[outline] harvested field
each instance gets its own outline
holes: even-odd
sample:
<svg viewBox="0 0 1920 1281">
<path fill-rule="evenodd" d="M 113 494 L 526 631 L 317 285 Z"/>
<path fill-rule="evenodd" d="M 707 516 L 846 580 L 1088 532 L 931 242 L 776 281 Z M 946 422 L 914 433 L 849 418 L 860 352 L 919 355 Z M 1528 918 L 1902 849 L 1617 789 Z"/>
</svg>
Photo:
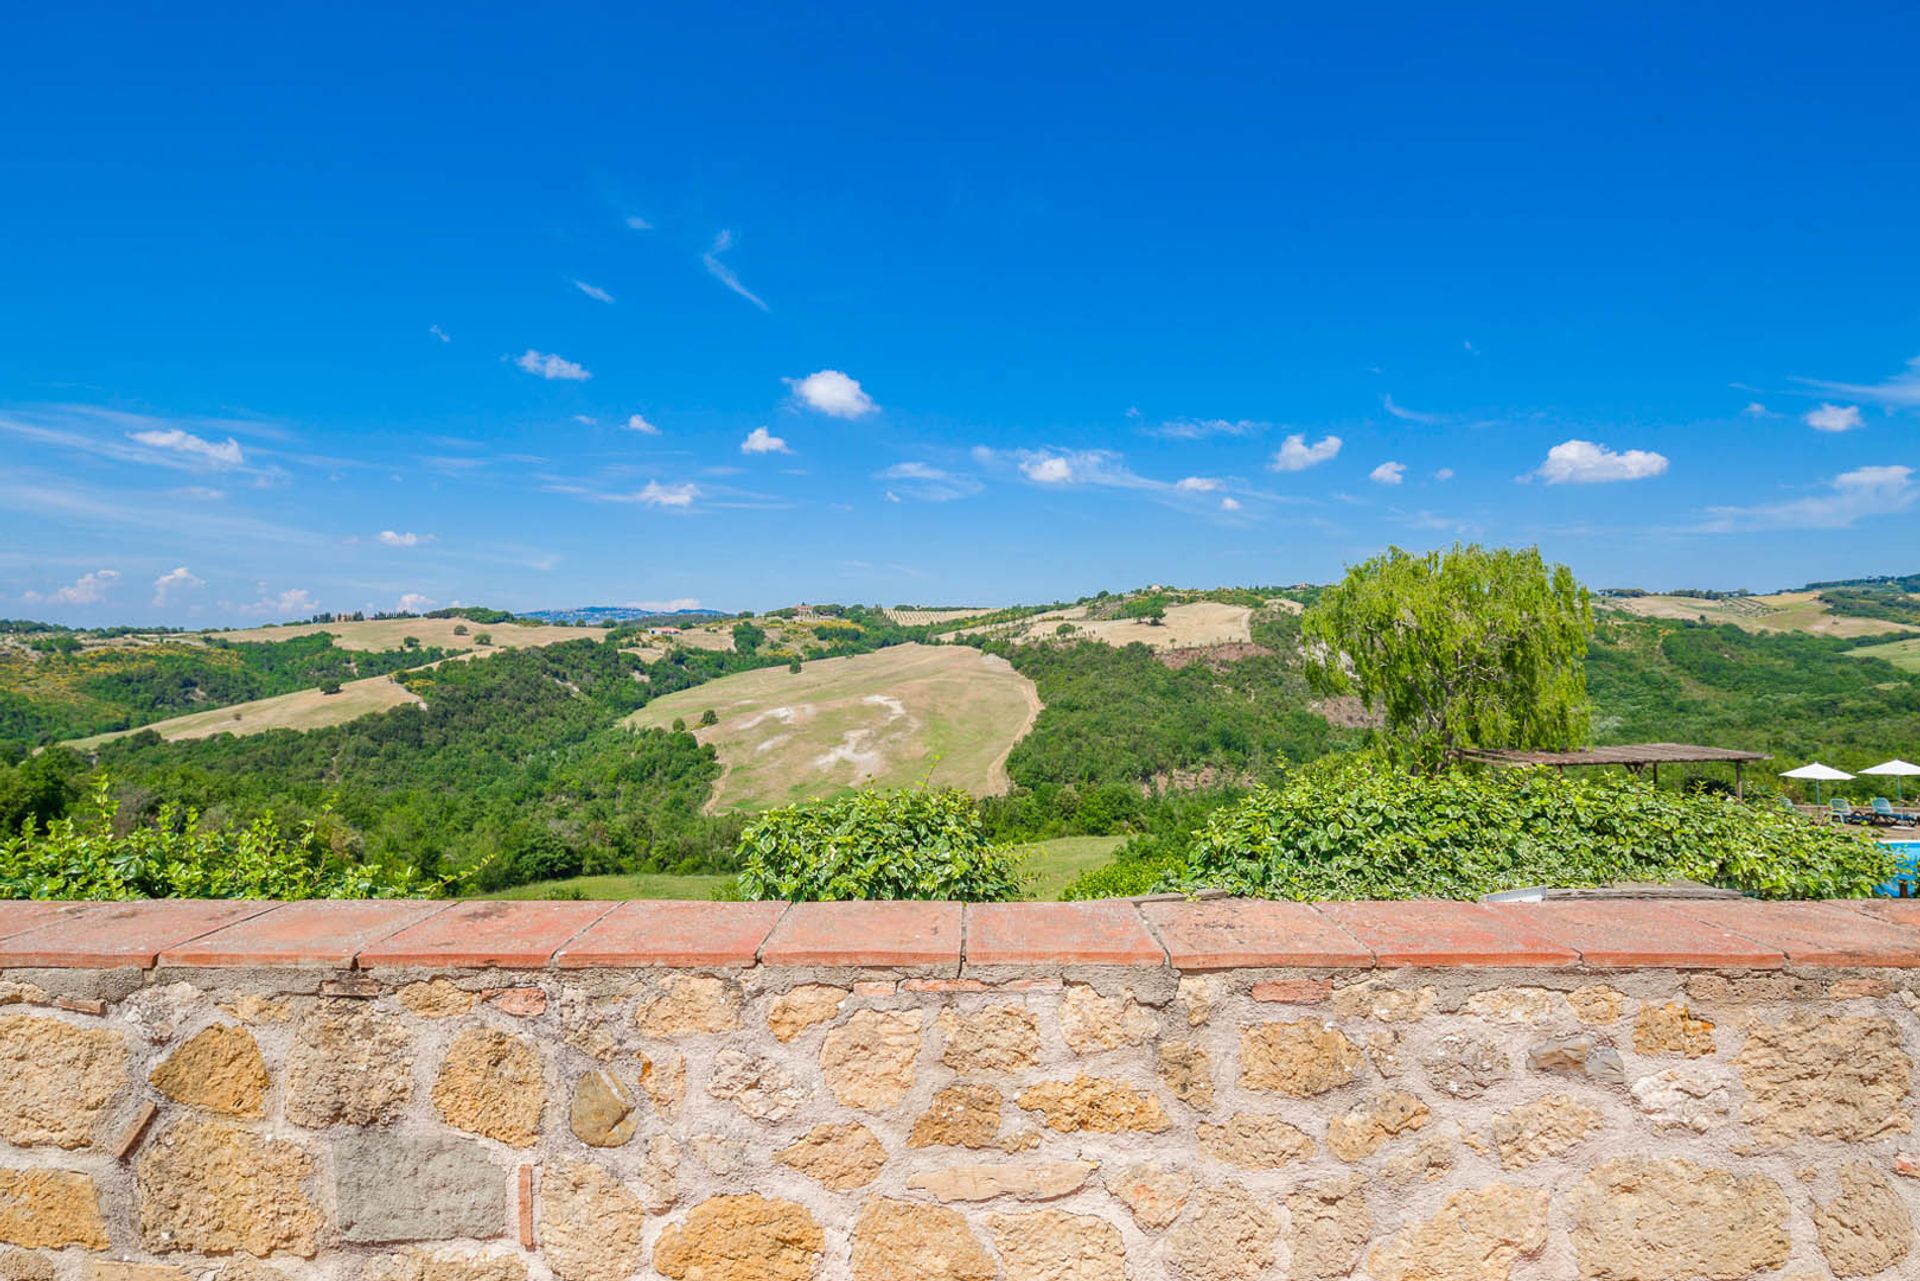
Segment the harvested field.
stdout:
<svg viewBox="0 0 1920 1281">
<path fill-rule="evenodd" d="M 1787 592 L 1764 596 L 1735 597 L 1719 600 L 1659 595 L 1609 599 L 1602 606 L 1645 617 L 1733 624 L 1751 631 L 1796 631 L 1844 638 L 1912 631 L 1912 627 L 1880 620 L 1832 613 L 1816 592 Z"/>
<path fill-rule="evenodd" d="M 243 736 L 279 729 L 308 730 L 340 724 L 407 704 L 419 704 L 423 701 L 404 687 L 383 675 L 343 683 L 338 694 L 324 695 L 315 688 L 181 716 L 131 729 L 71 741 L 68 746 L 83 749 L 114 739 L 150 729 L 169 741 L 204 738 L 226 733 Z"/>
<path fill-rule="evenodd" d="M 419 618 L 357 621 L 263 627 L 212 634 L 235 643 L 283 641 L 320 632 L 331 633 L 340 649 L 368 651 L 400 650 L 407 636 L 417 637 L 423 646 L 453 650 L 475 648 L 475 636 L 488 634 L 494 648 L 540 647 L 578 639 L 600 640 L 606 633 L 602 628 L 561 626 L 532 627 L 514 623 L 482 624 L 456 618 Z M 465 626 L 468 635 L 454 635 L 454 627 Z"/>
<path fill-rule="evenodd" d="M 967 619 L 990 611 L 989 607 L 970 608 L 924 609 L 890 609 L 885 611 L 886 616 L 893 622 L 902 626 L 932 626 Z"/>
<path fill-rule="evenodd" d="M 783 666 L 746 672 L 663 697 L 625 719 L 634 728 L 667 727 L 677 718 L 694 728 L 707 708 L 717 712 L 718 724 L 694 730 L 700 741 L 715 746 L 724 770 L 707 807 L 711 810 L 765 808 L 867 785 L 900 786 L 926 781 L 985 795 L 1007 790 L 1006 757 L 1031 726 L 1041 707 L 1034 685 L 1005 662 L 967 647 L 907 644 L 853 657 L 808 661 L 796 675 Z"/>
<path fill-rule="evenodd" d="M 1169 606 L 1163 623 L 1157 625 L 1136 619 L 1090 619 L 1086 607 L 1080 606 L 989 627 L 963 630 L 962 635 L 984 634 L 1015 641 L 1092 640 L 1118 647 L 1138 642 L 1156 650 L 1186 649 L 1251 642 L 1249 607 L 1204 601 Z M 1058 632 L 1063 623 L 1074 629 L 1063 636 Z"/>
</svg>

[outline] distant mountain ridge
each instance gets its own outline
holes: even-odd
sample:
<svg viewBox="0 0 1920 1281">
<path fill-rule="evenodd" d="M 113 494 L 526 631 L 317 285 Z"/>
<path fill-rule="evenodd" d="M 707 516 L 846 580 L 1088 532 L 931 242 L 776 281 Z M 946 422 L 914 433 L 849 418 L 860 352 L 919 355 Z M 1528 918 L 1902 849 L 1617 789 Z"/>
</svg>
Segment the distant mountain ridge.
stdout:
<svg viewBox="0 0 1920 1281">
<path fill-rule="evenodd" d="M 662 610 L 630 606 L 593 605 L 566 609 L 524 611 L 521 616 L 546 622 L 580 625 L 605 625 L 653 619 L 681 619 L 689 621 L 704 621 L 729 617 L 725 612 L 707 609 Z"/>
</svg>

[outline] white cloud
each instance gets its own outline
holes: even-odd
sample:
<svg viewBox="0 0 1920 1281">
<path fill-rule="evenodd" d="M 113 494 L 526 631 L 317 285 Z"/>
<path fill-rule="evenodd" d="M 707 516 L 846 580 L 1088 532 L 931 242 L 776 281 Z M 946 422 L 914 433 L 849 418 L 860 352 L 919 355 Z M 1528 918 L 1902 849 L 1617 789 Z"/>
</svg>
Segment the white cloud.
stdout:
<svg viewBox="0 0 1920 1281">
<path fill-rule="evenodd" d="M 659 613 L 672 613 L 681 611 L 698 609 L 701 603 L 698 598 L 684 597 L 661 600 L 633 600 L 625 603 L 625 608 L 647 610 Z"/>
<path fill-rule="evenodd" d="M 640 413 L 633 413 L 626 419 L 625 429 L 649 435 L 660 435 L 659 429 Z"/>
<path fill-rule="evenodd" d="M 1073 482 L 1075 478 L 1072 464 L 1065 456 L 1044 454 L 1020 463 L 1020 469 L 1030 480 L 1043 484 L 1064 484 Z"/>
<path fill-rule="evenodd" d="M 1343 443 L 1339 436 L 1329 435 L 1311 445 L 1307 444 L 1304 434 L 1292 434 L 1286 438 L 1270 464 L 1272 470 L 1283 472 L 1296 472 L 1305 470 L 1330 460 L 1338 455 Z"/>
<path fill-rule="evenodd" d="M 172 593 L 188 591 L 203 586 L 205 582 L 184 566 L 180 566 L 156 578 L 154 582 L 154 593 L 151 603 L 158 608 L 169 604 Z"/>
<path fill-rule="evenodd" d="M 1768 418 L 1777 416 L 1762 403 L 1757 401 L 1748 403 L 1740 412 L 1742 416 L 1757 418 Z"/>
<path fill-rule="evenodd" d="M 1220 502 L 1220 510 L 1227 512 L 1236 512 L 1241 510 L 1242 504 L 1237 500 L 1229 496 L 1230 497 L 1223 497 Z"/>
<path fill-rule="evenodd" d="M 720 260 L 719 255 L 730 249 L 733 243 L 732 231 L 723 229 L 716 237 L 710 249 L 703 255 L 702 260 L 708 272 L 729 289 L 745 299 L 764 312 L 769 310 L 767 304 L 758 296 L 743 285 L 731 269 Z"/>
<path fill-rule="evenodd" d="M 423 594 L 417 593 L 406 593 L 399 598 L 396 608 L 399 613 L 422 613 L 436 607 L 437 601 Z"/>
<path fill-rule="evenodd" d="M 965 498 L 979 492 L 982 487 L 979 481 L 969 476 L 958 474 L 919 461 L 907 461 L 892 465 L 876 474 L 877 479 L 895 482 L 911 496 L 922 501 L 943 502 Z M 902 501 L 896 492 L 889 488 L 886 495 L 890 502 Z"/>
<path fill-rule="evenodd" d="M 1905 371 L 1876 384 L 1857 384 L 1805 379 L 1797 380 L 1827 391 L 1893 407 L 1920 408 L 1920 355 L 1908 360 Z"/>
<path fill-rule="evenodd" d="M 1213 492 L 1219 490 L 1222 486 L 1223 482 L 1216 478 L 1195 476 L 1189 476 L 1178 481 L 1174 487 L 1178 490 L 1188 492 Z"/>
<path fill-rule="evenodd" d="M 1656 452 L 1634 449 L 1617 453 L 1603 445 L 1573 438 L 1551 448 L 1541 466 L 1522 480 L 1536 476 L 1550 484 L 1580 484 L 1628 481 L 1658 476 L 1666 472 L 1669 459 Z"/>
<path fill-rule="evenodd" d="M 612 294 L 603 288 L 575 278 L 571 283 L 582 293 L 593 300 L 610 304 L 616 302 Z"/>
<path fill-rule="evenodd" d="M 1463 349 L 1466 353 L 1477 356 L 1481 354 L 1480 350 L 1471 340 L 1463 340 Z"/>
<path fill-rule="evenodd" d="M 73 583 L 45 594 L 30 591 L 24 592 L 24 598 L 31 602 L 54 604 L 87 605 L 99 603 L 105 598 L 107 592 L 121 576 L 119 572 L 111 569 L 102 569 L 83 575 Z"/>
<path fill-rule="evenodd" d="M 571 416 L 573 421 L 581 425 L 588 426 L 592 426 L 597 425 L 598 421 L 594 416 L 583 414 L 576 414 Z"/>
<path fill-rule="evenodd" d="M 1421 425 L 1443 425 L 1451 420 L 1448 415 L 1413 410 L 1396 404 L 1391 395 L 1383 395 L 1383 406 L 1388 414 L 1398 419 Z"/>
<path fill-rule="evenodd" d="M 1174 419 L 1148 429 L 1149 434 L 1171 439 L 1194 440 L 1218 436 L 1230 436 L 1237 437 L 1257 434 L 1267 429 L 1271 424 L 1254 420 L 1231 420 L 1214 418 L 1210 419 Z M 1129 417 L 1137 417 L 1137 411 L 1130 411 Z"/>
<path fill-rule="evenodd" d="M 428 332 L 442 343 L 448 343 L 451 341 L 450 337 L 438 323 L 429 326 Z"/>
<path fill-rule="evenodd" d="M 220 489 L 201 486 L 187 486 L 170 490 L 171 494 L 180 498 L 200 502 L 217 502 L 226 498 L 226 492 Z"/>
<path fill-rule="evenodd" d="M 379 542 L 389 547 L 400 548 L 411 548 L 435 540 L 432 534 L 420 534 L 412 532 L 399 532 L 392 530 L 381 530 L 377 536 Z"/>
<path fill-rule="evenodd" d="M 778 453 L 787 454 L 792 452 L 784 439 L 772 435 L 765 426 L 754 428 L 743 441 L 740 447 L 741 453 L 750 455 Z"/>
<path fill-rule="evenodd" d="M 858 381 L 837 370 L 827 369 L 815 372 L 803 378 L 786 380 L 799 401 L 818 412 L 844 419 L 856 419 L 874 411 L 877 407 Z"/>
<path fill-rule="evenodd" d="M 1396 461 L 1387 461 L 1377 466 L 1369 474 L 1369 479 L 1376 484 L 1395 486 L 1402 484 L 1406 468 L 1404 464 Z"/>
<path fill-rule="evenodd" d="M 275 619 L 309 616 L 320 612 L 320 606 L 307 589 L 301 588 L 288 589 L 276 594 L 266 594 L 262 584 L 263 595 L 257 602 L 228 606 L 240 614 Z"/>
<path fill-rule="evenodd" d="M 624 218 L 625 227 L 638 231 L 653 230 L 653 223 L 642 217 L 634 215 Z"/>
<path fill-rule="evenodd" d="M 1804 415 L 1802 420 L 1809 426 L 1818 431 L 1835 433 L 1858 429 L 1864 425 L 1859 408 L 1851 405 L 1841 406 L 1823 402 L 1820 406 Z"/>
<path fill-rule="evenodd" d="M 1829 492 L 1774 504 L 1709 508 L 1711 519 L 1696 528 L 1702 532 L 1746 532 L 1776 529 L 1837 529 L 1849 527 L 1860 519 L 1906 512 L 1920 502 L 1920 485 L 1914 484 L 1914 469 L 1904 465 L 1878 465 L 1859 468 L 1836 476 L 1828 485 Z"/>
<path fill-rule="evenodd" d="M 1433 480 L 1440 482 L 1446 482 L 1452 480 L 1455 475 L 1454 470 L 1448 467 L 1443 467 L 1436 470 L 1433 474 Z"/>
<path fill-rule="evenodd" d="M 579 364 L 555 354 L 542 353 L 530 347 L 522 356 L 515 358 L 514 363 L 523 370 L 548 380 L 581 381 L 588 380 L 592 376 Z"/>
<path fill-rule="evenodd" d="M 136 431 L 129 433 L 129 438 L 148 447 L 178 453 L 216 468 L 239 466 L 245 462 L 242 448 L 234 438 L 229 437 L 223 442 L 211 441 L 178 428 Z"/>
<path fill-rule="evenodd" d="M 689 508 L 699 494 L 699 488 L 691 482 L 663 485 L 655 481 L 650 481 L 643 488 L 630 496 L 628 500 L 649 506 L 673 508 Z"/>
</svg>

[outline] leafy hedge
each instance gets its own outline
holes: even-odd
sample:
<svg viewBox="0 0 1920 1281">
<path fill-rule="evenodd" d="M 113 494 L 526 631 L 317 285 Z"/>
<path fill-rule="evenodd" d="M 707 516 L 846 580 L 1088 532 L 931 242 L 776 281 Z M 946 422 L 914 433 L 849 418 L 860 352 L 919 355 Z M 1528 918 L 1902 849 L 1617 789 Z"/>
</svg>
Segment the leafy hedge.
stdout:
<svg viewBox="0 0 1920 1281">
<path fill-rule="evenodd" d="M 117 900 L 147 898 L 278 899 L 421 897 L 437 888 L 409 868 L 383 868 L 365 864 L 333 849 L 315 821 L 303 822 L 289 835 L 269 813 L 243 826 L 204 827 L 198 812 L 162 807 L 155 822 L 117 835 L 113 827 L 117 806 L 102 775 L 87 813 L 55 820 L 43 828 L 30 819 L 16 835 L 0 840 L 0 899 Z"/>
<path fill-rule="evenodd" d="M 1616 776 L 1574 779 L 1536 770 L 1453 771 L 1414 777 L 1358 756 L 1318 761 L 1218 812 L 1196 833 L 1184 865 L 1164 875 L 1160 888 L 1219 887 L 1244 896 L 1298 900 L 1439 898 L 1468 900 L 1490 892 L 1535 886 L 1586 887 L 1622 881 L 1697 880 L 1772 899 L 1863 897 L 1893 874 L 1894 859 L 1886 847 L 1847 829 L 1818 825 L 1770 805 L 1664 791 Z"/>
<path fill-rule="evenodd" d="M 739 896 L 751 900 L 826 901 L 866 899 L 920 899 L 962 901 L 998 901 L 1016 898 L 1021 889 L 1013 850 L 989 841 L 972 797 L 956 789 L 865 790 L 824 802 L 794 805 L 763 814 L 742 833 L 738 849 L 743 867 L 736 884 Z"/>
</svg>

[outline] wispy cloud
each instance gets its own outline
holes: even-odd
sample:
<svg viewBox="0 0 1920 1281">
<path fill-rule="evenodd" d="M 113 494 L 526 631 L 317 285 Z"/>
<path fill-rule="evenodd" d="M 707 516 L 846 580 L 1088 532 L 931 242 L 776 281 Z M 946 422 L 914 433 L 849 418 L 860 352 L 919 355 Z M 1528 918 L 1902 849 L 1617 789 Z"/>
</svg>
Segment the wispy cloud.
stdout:
<svg viewBox="0 0 1920 1281">
<path fill-rule="evenodd" d="M 1270 464 L 1272 470 L 1280 472 L 1296 472 L 1303 471 L 1331 460 L 1339 454 L 1343 443 L 1338 435 L 1329 435 L 1309 445 L 1304 434 L 1291 434 L 1284 440 L 1281 448 L 1274 456 Z"/>
<path fill-rule="evenodd" d="M 1218 491 L 1223 487 L 1223 483 L 1219 478 L 1196 476 L 1188 476 L 1174 483 L 1178 491 L 1196 493 L 1206 493 Z"/>
<path fill-rule="evenodd" d="M 1751 401 L 1740 411 L 1742 416 L 1757 419 L 1775 418 L 1780 416 L 1770 410 L 1763 403 L 1756 401 Z"/>
<path fill-rule="evenodd" d="M 388 529 L 380 531 L 376 539 L 385 546 L 396 548 L 411 548 L 434 541 L 434 535 L 409 532 L 400 532 Z"/>
<path fill-rule="evenodd" d="M 1696 527 L 1694 532 L 1729 533 L 1792 529 L 1841 529 L 1867 518 L 1901 513 L 1912 509 L 1920 499 L 1920 486 L 1914 483 L 1912 468 L 1904 465 L 1874 465 L 1842 473 L 1829 482 L 1824 492 L 1778 503 L 1743 506 L 1723 506 L 1708 508 L 1709 519 Z"/>
<path fill-rule="evenodd" d="M 1437 413 L 1418 411 L 1397 404 L 1389 393 L 1382 397 L 1383 407 L 1388 414 L 1397 419 L 1420 425 L 1435 426 L 1444 425 L 1453 421 L 1453 416 Z"/>
<path fill-rule="evenodd" d="M 592 375 L 580 364 L 566 359 L 556 354 L 542 353 L 530 347 L 523 355 L 514 359 L 513 363 L 523 370 L 547 380 L 582 381 L 589 379 Z"/>
<path fill-rule="evenodd" d="M 1807 426 L 1821 432 L 1838 433 L 1858 429 L 1865 426 L 1859 407 L 1851 405 L 1842 406 L 1829 403 L 1823 403 L 1815 409 L 1805 414 L 1803 420 Z"/>
<path fill-rule="evenodd" d="M 23 594 L 25 600 L 36 603 L 71 605 L 88 605 L 100 603 L 113 585 L 121 576 L 117 570 L 101 569 L 83 575 L 74 582 L 44 594 L 29 590 Z"/>
<path fill-rule="evenodd" d="M 1584 484 L 1629 481 L 1659 476 L 1668 470 L 1668 458 L 1656 452 L 1634 449 L 1616 452 L 1603 445 L 1579 439 L 1572 439 L 1552 447 L 1540 467 L 1520 479 L 1525 480 L 1537 477 L 1548 484 Z"/>
<path fill-rule="evenodd" d="M 575 279 L 570 282 L 582 293 L 591 299 L 602 303 L 611 304 L 615 302 L 613 295 L 603 288 L 582 280 Z"/>
<path fill-rule="evenodd" d="M 923 462 L 908 461 L 892 465 L 876 474 L 876 478 L 891 482 L 911 497 L 928 502 L 948 502 L 972 496 L 982 489 L 981 483 L 973 477 L 952 472 Z M 890 488 L 887 492 L 888 501 L 900 502 L 899 495 Z"/>
<path fill-rule="evenodd" d="M 1240 501 L 1230 496 L 1225 496 L 1220 499 L 1220 509 L 1224 512 L 1232 513 L 1242 510 L 1242 505 Z"/>
<path fill-rule="evenodd" d="M 784 439 L 773 435 L 763 426 L 752 430 L 740 445 L 740 452 L 747 455 L 778 454 L 788 454 L 792 452 Z"/>
<path fill-rule="evenodd" d="M 204 581 L 195 575 L 186 566 L 180 566 L 157 577 L 154 581 L 154 592 L 151 603 L 156 607 L 163 607 L 170 604 L 174 594 L 192 590 L 204 586 Z"/>
<path fill-rule="evenodd" d="M 261 583 L 261 597 L 254 602 L 240 603 L 222 602 L 222 607 L 242 615 L 272 619 L 283 619 L 305 617 L 321 612 L 319 603 L 306 588 L 291 588 L 273 594 Z"/>
<path fill-rule="evenodd" d="M 1908 408 L 1920 408 L 1920 355 L 1908 360 L 1905 370 L 1880 382 L 1863 384 L 1810 379 L 1795 379 L 1801 383 L 1834 394 L 1847 396 L 1877 404 Z"/>
<path fill-rule="evenodd" d="M 1369 480 L 1377 484 L 1388 486 L 1398 486 L 1403 483 L 1406 466 L 1398 461 L 1387 461 L 1376 466 L 1369 474 Z"/>
<path fill-rule="evenodd" d="M 397 612 L 406 613 L 421 613 L 436 608 L 438 601 L 422 593 L 410 592 L 400 596 L 396 605 Z"/>
<path fill-rule="evenodd" d="M 1449 467 L 1442 467 L 1433 472 L 1433 480 L 1444 483 L 1450 481 L 1454 478 L 1455 474 L 1454 470 Z"/>
<path fill-rule="evenodd" d="M 437 339 L 442 343 L 450 343 L 450 337 L 438 323 L 429 326 L 428 330 L 429 334 Z"/>
<path fill-rule="evenodd" d="M 764 312 L 770 310 L 765 302 L 743 284 L 732 270 L 719 257 L 733 246 L 733 236 L 730 230 L 723 229 L 715 238 L 709 250 L 703 254 L 702 260 L 708 272 L 730 290 L 745 299 Z"/>
<path fill-rule="evenodd" d="M 648 435 L 660 435 L 660 429 L 640 413 L 629 414 L 624 426 L 628 430 Z"/>
<path fill-rule="evenodd" d="M 663 485 L 656 481 L 650 481 L 640 490 L 616 500 L 632 502 L 647 506 L 682 509 L 690 507 L 701 494 L 698 486 L 690 482 Z"/>
<path fill-rule="evenodd" d="M 653 224 L 642 216 L 630 215 L 624 219 L 624 225 L 634 231 L 647 231 L 653 229 Z"/>
<path fill-rule="evenodd" d="M 238 442 L 232 437 L 220 442 L 208 440 L 179 428 L 139 430 L 127 434 L 130 439 L 154 449 L 166 450 L 199 460 L 216 469 L 241 466 L 245 461 L 244 453 Z"/>
<path fill-rule="evenodd" d="M 785 379 L 798 401 L 809 408 L 832 417 L 855 419 L 874 412 L 878 407 L 857 380 L 838 370 L 824 369 L 797 379 Z"/>
<path fill-rule="evenodd" d="M 1167 439 L 1194 440 L 1223 436 L 1240 437 L 1258 434 L 1268 429 L 1270 424 L 1266 422 L 1246 419 L 1230 420 L 1222 418 L 1188 419 L 1182 418 L 1163 422 L 1144 429 L 1147 434 Z"/>
</svg>

